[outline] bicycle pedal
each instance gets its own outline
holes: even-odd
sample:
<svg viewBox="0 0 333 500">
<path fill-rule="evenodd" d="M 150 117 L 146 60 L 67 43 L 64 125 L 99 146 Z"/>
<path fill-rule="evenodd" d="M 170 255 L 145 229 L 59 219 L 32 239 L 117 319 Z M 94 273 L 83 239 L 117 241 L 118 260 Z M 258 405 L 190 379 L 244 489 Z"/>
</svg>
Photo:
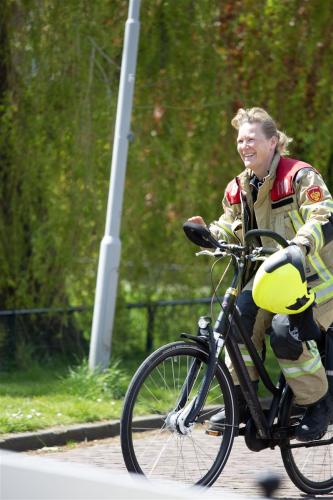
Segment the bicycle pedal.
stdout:
<svg viewBox="0 0 333 500">
<path fill-rule="evenodd" d="M 208 429 L 204 432 L 208 435 L 217 437 L 222 435 L 222 431 L 212 430 Z"/>
</svg>

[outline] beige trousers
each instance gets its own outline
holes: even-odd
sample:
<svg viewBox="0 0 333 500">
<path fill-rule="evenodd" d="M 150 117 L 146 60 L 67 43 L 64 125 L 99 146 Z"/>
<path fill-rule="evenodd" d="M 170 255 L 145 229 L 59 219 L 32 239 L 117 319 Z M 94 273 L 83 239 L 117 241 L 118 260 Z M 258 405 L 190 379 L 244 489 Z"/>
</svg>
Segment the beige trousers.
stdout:
<svg viewBox="0 0 333 500">
<path fill-rule="evenodd" d="M 326 375 L 315 341 L 303 342 L 303 351 L 299 358 L 295 361 L 286 359 L 277 359 L 277 360 L 284 375 L 295 396 L 296 403 L 302 405 L 309 405 L 316 402 L 325 395 L 328 389 L 328 384 Z M 266 332 L 270 327 L 273 315 L 263 310 L 259 309 L 254 326 L 252 340 L 260 354 L 262 351 Z M 259 376 L 255 367 L 244 344 L 239 344 L 243 359 L 247 367 L 251 380 L 258 380 Z M 225 362 L 230 372 L 235 384 L 239 384 L 235 371 L 227 352 L 226 351 Z M 325 329 L 331 323 L 326 320 Z"/>
</svg>

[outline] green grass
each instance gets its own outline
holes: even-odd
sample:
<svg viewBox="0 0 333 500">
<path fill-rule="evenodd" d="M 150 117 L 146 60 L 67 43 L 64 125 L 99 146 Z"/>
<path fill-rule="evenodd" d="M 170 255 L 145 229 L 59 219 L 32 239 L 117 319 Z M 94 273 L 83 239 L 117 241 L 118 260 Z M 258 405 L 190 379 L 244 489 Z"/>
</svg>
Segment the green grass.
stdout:
<svg viewBox="0 0 333 500">
<path fill-rule="evenodd" d="M 130 377 L 125 371 L 119 368 L 119 363 L 115 363 L 110 369 L 100 374 L 92 374 L 89 370 L 86 362 L 76 367 L 69 369 L 61 365 L 45 367 L 35 365 L 27 370 L 0 374 L 0 433 L 31 431 L 54 426 L 119 418 L 123 399 Z"/>
<path fill-rule="evenodd" d="M 57 426 L 88 422 L 94 422 L 120 418 L 123 398 L 132 375 L 141 362 L 132 360 L 125 367 L 119 362 L 113 362 L 112 367 L 103 373 L 93 374 L 89 370 L 86 362 L 74 367 L 69 368 L 63 364 L 41 366 L 32 362 L 27 370 L 0 373 L 0 434 L 16 432 L 32 431 Z M 278 366 L 269 348 L 266 363 L 273 380 L 277 380 Z M 260 396 L 267 396 L 269 392 L 260 386 Z M 149 413 L 149 401 L 147 401 L 146 413 Z M 161 398 L 164 393 L 161 389 Z"/>
</svg>

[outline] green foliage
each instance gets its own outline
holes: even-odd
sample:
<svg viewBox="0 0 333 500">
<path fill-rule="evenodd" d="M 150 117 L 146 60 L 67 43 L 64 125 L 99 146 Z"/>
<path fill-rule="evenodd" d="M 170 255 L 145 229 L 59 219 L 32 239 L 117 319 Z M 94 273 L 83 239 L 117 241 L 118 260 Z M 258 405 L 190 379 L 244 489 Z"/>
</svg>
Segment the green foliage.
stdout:
<svg viewBox="0 0 333 500">
<path fill-rule="evenodd" d="M 101 372 L 93 371 L 89 369 L 87 361 L 83 361 L 78 366 L 69 368 L 69 374 L 62 378 L 63 385 L 69 394 L 87 399 L 92 399 L 96 400 L 100 398 L 105 399 L 119 399 L 125 395 L 128 384 L 128 378 L 123 370 L 119 366 L 121 361 L 113 361 L 112 365 L 113 366 Z"/>
<path fill-rule="evenodd" d="M 202 295 L 203 287 L 210 286 L 206 259 L 194 261 L 194 247 L 182 237 L 181 223 L 189 216 L 200 213 L 209 221 L 219 216 L 221 199 L 227 182 L 242 168 L 235 151 L 235 136 L 229 122 L 238 107 L 258 105 L 266 108 L 294 141 L 291 153 L 319 167 L 333 189 L 333 83 L 332 79 L 333 43 L 332 32 L 333 2 L 318 0 L 249 0 L 153 1 L 143 0 L 141 6 L 141 29 L 132 124 L 135 139 L 129 150 L 121 236 L 122 247 L 116 342 L 122 348 L 135 347 L 138 328 L 142 337 L 143 319 L 129 317 L 123 306 L 125 300 L 140 301 Z M 108 189 L 111 150 L 124 31 L 128 5 L 126 0 L 67 1 L 5 0 L 1 6 L 0 147 L 0 289 L 1 309 L 93 304 L 99 244 L 103 234 Z M 91 322 L 87 320 L 84 330 L 89 331 Z"/>
</svg>

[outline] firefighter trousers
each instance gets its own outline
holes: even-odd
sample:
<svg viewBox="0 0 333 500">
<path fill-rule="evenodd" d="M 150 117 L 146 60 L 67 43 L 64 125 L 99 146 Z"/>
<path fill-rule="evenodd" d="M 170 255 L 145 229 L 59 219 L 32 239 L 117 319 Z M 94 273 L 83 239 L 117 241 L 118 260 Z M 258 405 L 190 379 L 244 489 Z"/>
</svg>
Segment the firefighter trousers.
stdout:
<svg viewBox="0 0 333 500">
<path fill-rule="evenodd" d="M 236 305 L 244 330 L 250 335 L 257 350 L 261 355 L 263 354 L 266 334 L 270 334 L 271 346 L 288 384 L 291 388 L 295 396 L 295 402 L 300 405 L 310 405 L 321 399 L 328 392 L 328 384 L 325 369 L 322 363 L 316 341 L 312 339 L 302 341 L 292 336 L 289 332 L 294 330 L 294 324 L 290 325 L 290 316 L 274 315 L 257 307 L 253 300 L 251 290 L 246 289 L 238 296 Z M 256 381 L 259 377 L 258 373 L 235 324 L 232 321 L 232 333 L 235 337 L 252 381 Z M 318 325 L 314 322 L 307 320 L 299 323 L 299 333 L 302 339 L 310 337 L 309 330 L 313 331 L 313 339 L 318 336 Z M 235 384 L 239 383 L 233 366 L 227 352 L 224 360 L 229 369 Z"/>
</svg>

